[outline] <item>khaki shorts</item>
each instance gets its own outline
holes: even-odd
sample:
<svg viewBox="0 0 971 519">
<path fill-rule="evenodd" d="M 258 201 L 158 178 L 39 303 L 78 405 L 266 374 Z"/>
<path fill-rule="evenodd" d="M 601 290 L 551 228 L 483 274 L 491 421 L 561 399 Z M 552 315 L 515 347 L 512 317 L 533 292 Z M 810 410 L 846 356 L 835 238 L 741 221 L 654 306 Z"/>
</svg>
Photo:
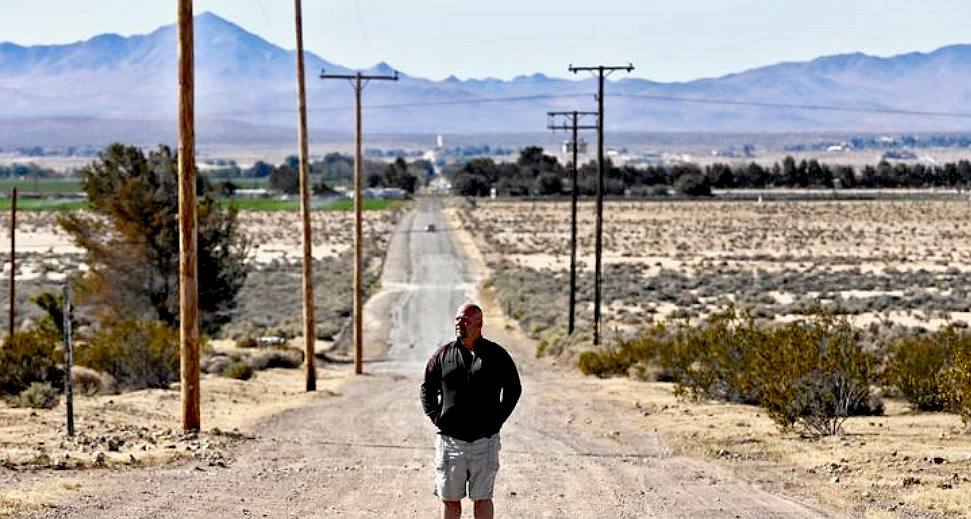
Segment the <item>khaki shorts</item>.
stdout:
<svg viewBox="0 0 971 519">
<path fill-rule="evenodd" d="M 444 501 L 457 501 L 466 496 L 466 490 L 468 486 L 468 497 L 473 500 L 491 499 L 496 475 L 499 468 L 500 435 L 497 433 L 489 437 L 479 439 L 473 442 L 467 442 L 441 434 L 437 434 L 435 458 L 435 495 Z"/>
</svg>

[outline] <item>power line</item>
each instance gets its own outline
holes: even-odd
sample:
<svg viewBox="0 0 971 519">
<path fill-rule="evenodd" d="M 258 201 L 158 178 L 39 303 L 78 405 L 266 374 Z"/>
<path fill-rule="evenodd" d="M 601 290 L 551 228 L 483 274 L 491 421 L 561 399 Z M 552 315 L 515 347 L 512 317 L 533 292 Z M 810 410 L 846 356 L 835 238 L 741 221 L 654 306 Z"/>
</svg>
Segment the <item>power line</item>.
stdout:
<svg viewBox="0 0 971 519">
<path fill-rule="evenodd" d="M 891 108 L 865 107 L 838 106 L 811 104 L 780 103 L 721 99 L 690 98 L 684 97 L 644 94 L 615 94 L 615 97 L 638 98 L 665 101 L 720 105 L 743 106 L 808 110 L 841 111 L 859 113 L 872 113 L 942 117 L 971 118 L 971 113 L 926 111 Z"/>
<path fill-rule="evenodd" d="M 363 110 L 391 109 L 416 107 L 437 106 L 468 105 L 494 103 L 535 101 L 540 100 L 548 100 L 584 97 L 589 97 L 589 94 L 538 94 L 534 95 L 515 96 L 492 98 L 473 98 L 402 103 L 376 104 L 362 107 Z M 290 113 L 292 109 L 280 108 L 282 109 L 240 110 L 216 112 L 208 112 L 207 115 L 259 114 L 272 113 Z M 322 106 L 308 108 L 316 112 L 343 111 L 353 110 L 353 107 L 343 106 Z"/>
<path fill-rule="evenodd" d="M 930 117 L 971 118 L 971 113 L 911 110 L 894 108 L 864 107 L 811 104 L 785 103 L 751 101 L 727 99 L 686 97 L 646 94 L 614 94 L 614 97 L 646 99 L 658 101 L 733 106 L 749 106 L 753 107 L 824 111 L 837 111 L 859 113 L 871 113 Z M 374 104 L 362 108 L 366 110 L 374 110 L 437 106 L 469 105 L 495 103 L 510 103 L 588 97 L 590 94 L 535 94 L 531 95 L 483 98 L 471 98 L 400 103 Z M 272 113 L 289 113 L 293 109 L 279 109 L 242 110 L 215 112 L 207 112 L 207 115 L 261 114 Z M 346 111 L 354 109 L 346 106 L 321 106 L 309 108 L 316 112 Z"/>
</svg>

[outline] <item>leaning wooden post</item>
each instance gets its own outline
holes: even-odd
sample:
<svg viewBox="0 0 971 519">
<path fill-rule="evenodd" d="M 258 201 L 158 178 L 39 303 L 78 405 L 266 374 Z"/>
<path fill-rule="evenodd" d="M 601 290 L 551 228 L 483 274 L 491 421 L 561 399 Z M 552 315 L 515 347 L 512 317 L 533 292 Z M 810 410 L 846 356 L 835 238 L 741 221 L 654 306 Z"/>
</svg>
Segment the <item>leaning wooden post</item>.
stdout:
<svg viewBox="0 0 971 519">
<path fill-rule="evenodd" d="M 198 314 L 196 204 L 194 150 L 194 68 L 193 45 L 193 17 L 192 0 L 178 0 L 178 20 L 179 132 L 178 168 L 179 180 L 179 217 L 180 231 L 179 282 L 182 414 L 183 431 L 199 431 L 200 425 L 199 327 Z"/>
<path fill-rule="evenodd" d="M 300 186 L 301 213 L 303 233 L 302 237 L 303 253 L 303 296 L 306 384 L 306 391 L 316 391 L 315 353 L 314 347 L 316 336 L 313 307 L 313 292 L 312 243 L 310 213 L 309 180 L 307 122 L 302 28 L 302 13 L 301 0 L 295 0 L 296 51 L 297 84 L 299 119 Z"/>
<path fill-rule="evenodd" d="M 9 337 L 13 337 L 15 329 L 15 293 L 16 271 L 16 258 L 15 247 L 16 225 L 17 199 L 17 187 L 11 188 L 11 211 L 10 234 L 10 263 L 11 269 L 9 281 Z"/>
<path fill-rule="evenodd" d="M 73 364 L 72 313 L 72 304 L 70 286 L 69 280 L 63 287 L 63 303 L 62 307 L 65 353 L 65 379 L 66 415 L 67 435 L 72 438 L 75 434 L 74 423 L 73 392 L 72 370 Z"/>
</svg>

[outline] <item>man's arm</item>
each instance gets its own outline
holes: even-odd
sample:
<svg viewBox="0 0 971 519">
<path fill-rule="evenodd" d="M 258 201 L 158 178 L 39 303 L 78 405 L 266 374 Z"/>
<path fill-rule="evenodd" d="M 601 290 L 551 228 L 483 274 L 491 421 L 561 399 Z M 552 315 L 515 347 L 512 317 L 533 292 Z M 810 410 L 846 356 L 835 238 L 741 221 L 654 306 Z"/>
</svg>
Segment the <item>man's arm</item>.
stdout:
<svg viewBox="0 0 971 519">
<path fill-rule="evenodd" d="M 441 350 L 441 347 L 432 356 L 425 368 L 424 379 L 420 389 L 420 398 L 424 412 L 434 424 L 438 418 L 441 411 L 441 404 L 440 400 L 441 390 L 441 371 L 439 367 Z"/>
<path fill-rule="evenodd" d="M 508 352 L 503 351 L 506 358 L 506 367 L 503 371 L 502 388 L 502 400 L 500 406 L 500 424 L 502 424 L 509 418 L 516 406 L 521 395 L 522 391 L 521 383 L 518 372 L 514 362 Z"/>
</svg>

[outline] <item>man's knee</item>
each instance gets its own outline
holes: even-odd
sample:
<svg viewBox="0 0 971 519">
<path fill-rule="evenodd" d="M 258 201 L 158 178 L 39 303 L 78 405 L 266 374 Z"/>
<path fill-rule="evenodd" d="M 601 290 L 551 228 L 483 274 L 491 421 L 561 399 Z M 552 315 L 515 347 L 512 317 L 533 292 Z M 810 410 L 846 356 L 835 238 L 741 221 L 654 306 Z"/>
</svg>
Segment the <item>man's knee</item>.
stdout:
<svg viewBox="0 0 971 519">
<path fill-rule="evenodd" d="M 461 511 L 461 501 L 443 501 L 443 505 L 446 510 L 453 511 Z"/>
</svg>

